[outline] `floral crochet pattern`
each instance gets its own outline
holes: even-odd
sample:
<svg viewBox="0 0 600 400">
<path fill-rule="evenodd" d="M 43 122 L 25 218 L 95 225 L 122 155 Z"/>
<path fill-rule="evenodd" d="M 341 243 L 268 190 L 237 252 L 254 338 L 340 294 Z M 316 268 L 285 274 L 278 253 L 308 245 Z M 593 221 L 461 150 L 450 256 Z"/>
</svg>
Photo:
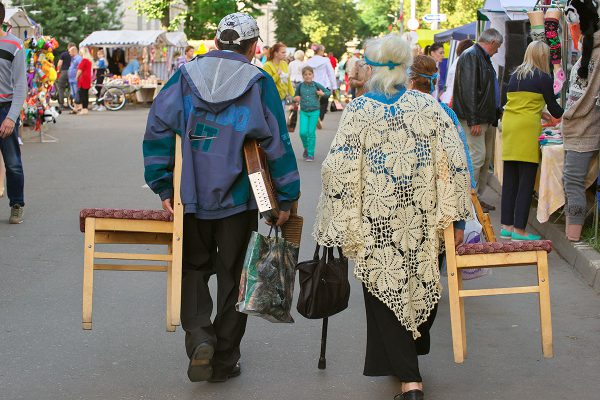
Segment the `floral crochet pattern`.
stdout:
<svg viewBox="0 0 600 400">
<path fill-rule="evenodd" d="M 347 256 L 355 261 L 354 274 L 370 291 L 393 311 L 403 326 L 412 332 L 415 338 L 419 337 L 418 328 L 427 318 L 441 295 L 438 255 L 442 250 L 443 231 L 452 221 L 471 219 L 470 181 L 464 149 L 454 124 L 432 97 L 415 91 L 408 91 L 392 104 L 386 104 L 364 96 L 355 99 L 346 107 L 337 133 L 322 168 L 322 188 L 313 235 L 319 244 L 330 247 L 339 245 Z"/>
</svg>

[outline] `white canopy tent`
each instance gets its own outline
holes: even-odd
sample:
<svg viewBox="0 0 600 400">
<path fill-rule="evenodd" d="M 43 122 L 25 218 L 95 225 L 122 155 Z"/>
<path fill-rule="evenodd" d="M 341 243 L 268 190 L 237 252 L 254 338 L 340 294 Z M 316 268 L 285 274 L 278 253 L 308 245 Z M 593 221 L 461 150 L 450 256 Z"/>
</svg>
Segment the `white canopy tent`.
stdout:
<svg viewBox="0 0 600 400">
<path fill-rule="evenodd" d="M 114 48 L 119 47 L 123 48 L 130 47 L 144 47 L 156 44 L 168 44 L 167 36 L 167 32 L 159 30 L 144 31 L 130 30 L 106 30 L 93 32 L 80 43 L 80 46 L 91 47 L 95 47 Z"/>
<path fill-rule="evenodd" d="M 131 30 L 106 30 L 93 32 L 80 43 L 80 46 L 93 47 L 100 47 L 108 49 L 123 48 L 123 49 L 134 48 L 147 48 L 151 59 L 151 65 L 152 73 L 160 79 L 165 80 L 169 78 L 172 55 L 176 51 L 182 51 L 184 47 L 188 44 L 186 35 L 182 32 L 167 32 L 160 30 L 143 31 Z"/>
<path fill-rule="evenodd" d="M 36 25 L 28 16 L 25 10 L 21 8 L 6 8 L 5 20 L 11 27 L 10 33 L 18 37 L 23 40 L 27 37 L 32 37 L 35 29 Z"/>
</svg>

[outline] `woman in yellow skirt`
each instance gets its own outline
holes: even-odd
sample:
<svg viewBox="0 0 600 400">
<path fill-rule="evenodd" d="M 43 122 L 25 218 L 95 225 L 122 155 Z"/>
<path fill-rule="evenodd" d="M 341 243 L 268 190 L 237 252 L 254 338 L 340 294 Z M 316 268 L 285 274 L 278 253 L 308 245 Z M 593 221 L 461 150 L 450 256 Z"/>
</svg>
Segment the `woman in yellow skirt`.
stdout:
<svg viewBox="0 0 600 400">
<path fill-rule="evenodd" d="M 533 41 L 527 48 L 523 62 L 513 73 L 509 82 L 507 95 L 508 101 L 506 105 L 502 121 L 502 132 L 503 148 L 502 157 L 504 164 L 501 210 L 501 237 L 505 239 L 520 240 L 539 240 L 539 236 L 528 233 L 526 229 L 540 156 L 538 138 L 541 132 L 542 111 L 546 105 L 550 114 L 555 118 L 560 118 L 564 112 L 557 102 L 553 90 L 553 80 L 550 70 L 549 56 L 550 52 L 549 46 L 541 41 Z M 544 113 L 545 120 L 549 117 Z"/>
</svg>

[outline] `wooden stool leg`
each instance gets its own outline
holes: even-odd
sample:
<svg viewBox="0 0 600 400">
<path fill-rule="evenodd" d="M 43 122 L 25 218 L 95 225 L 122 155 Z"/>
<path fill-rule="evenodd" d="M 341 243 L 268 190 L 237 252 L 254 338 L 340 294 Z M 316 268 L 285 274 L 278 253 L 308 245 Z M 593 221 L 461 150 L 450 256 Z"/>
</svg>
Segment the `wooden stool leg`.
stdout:
<svg viewBox="0 0 600 400">
<path fill-rule="evenodd" d="M 448 282 L 448 286 L 452 335 L 454 357 L 455 363 L 463 363 L 466 352 L 466 338 L 464 328 L 465 324 L 464 319 L 464 308 L 462 305 L 462 299 L 459 298 L 459 287 L 462 286 L 462 280 L 459 280 L 455 257 L 451 256 L 447 258 Z M 451 251 L 447 251 L 446 254 L 451 253 Z"/>
<path fill-rule="evenodd" d="M 176 330 L 176 326 L 171 322 L 173 321 L 172 314 L 172 285 L 173 279 L 172 275 L 173 265 L 172 260 L 167 263 L 167 287 L 166 310 L 166 330 L 169 332 L 173 332 Z M 172 246 L 170 243 L 168 246 L 168 254 L 172 256 Z"/>
<path fill-rule="evenodd" d="M 95 218 L 86 218 L 85 222 L 84 249 L 84 265 L 82 309 L 82 327 L 84 330 L 88 330 L 92 329 L 92 313 L 93 291 L 94 256 L 95 246 Z"/>
<path fill-rule="evenodd" d="M 466 322 L 464 306 L 464 298 L 459 296 L 459 301 L 460 319 L 461 323 L 462 341 L 462 349 L 463 359 L 467 358 L 467 354 L 466 331 Z M 459 291 L 463 289 L 463 284 L 462 275 L 460 269 L 457 272 L 457 277 L 458 289 Z"/>
<path fill-rule="evenodd" d="M 175 229 L 172 250 L 173 257 L 172 266 L 172 279 L 171 283 L 172 287 L 171 291 L 172 301 L 171 316 L 173 325 L 181 325 L 180 313 L 181 307 L 182 283 L 182 226 Z"/>
<path fill-rule="evenodd" d="M 537 251 L 538 258 L 537 265 L 538 270 L 539 300 L 540 314 L 541 336 L 543 354 L 545 358 L 553 358 L 553 340 L 552 333 L 551 310 L 549 286 L 549 277 L 548 270 L 547 253 L 544 251 Z"/>
</svg>

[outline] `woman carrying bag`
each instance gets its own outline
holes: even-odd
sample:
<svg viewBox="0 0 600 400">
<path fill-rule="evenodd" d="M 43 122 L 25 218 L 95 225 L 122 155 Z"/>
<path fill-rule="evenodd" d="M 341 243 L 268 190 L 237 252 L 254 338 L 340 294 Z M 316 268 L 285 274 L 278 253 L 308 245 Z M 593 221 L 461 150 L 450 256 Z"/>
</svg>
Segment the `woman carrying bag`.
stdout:
<svg viewBox="0 0 600 400">
<path fill-rule="evenodd" d="M 322 190 L 317 212 L 314 234 L 318 244 L 328 247 L 341 247 L 344 256 L 355 261 L 354 276 L 362 282 L 367 316 L 367 346 L 364 376 L 395 376 L 402 384 L 401 393 L 395 396 L 395 400 L 420 400 L 424 398 L 422 379 L 419 372 L 418 355 L 429 353 L 429 329 L 433 321 L 441 294 L 439 259 L 444 229 L 454 221 L 457 243 L 462 242 L 464 221 L 471 218 L 470 181 L 464 149 L 453 122 L 430 95 L 406 89 L 408 82 L 407 68 L 412 64 L 411 45 L 397 35 L 389 35 L 368 42 L 365 60 L 373 69 L 368 93 L 352 101 L 347 107 L 322 169 Z"/>
</svg>

